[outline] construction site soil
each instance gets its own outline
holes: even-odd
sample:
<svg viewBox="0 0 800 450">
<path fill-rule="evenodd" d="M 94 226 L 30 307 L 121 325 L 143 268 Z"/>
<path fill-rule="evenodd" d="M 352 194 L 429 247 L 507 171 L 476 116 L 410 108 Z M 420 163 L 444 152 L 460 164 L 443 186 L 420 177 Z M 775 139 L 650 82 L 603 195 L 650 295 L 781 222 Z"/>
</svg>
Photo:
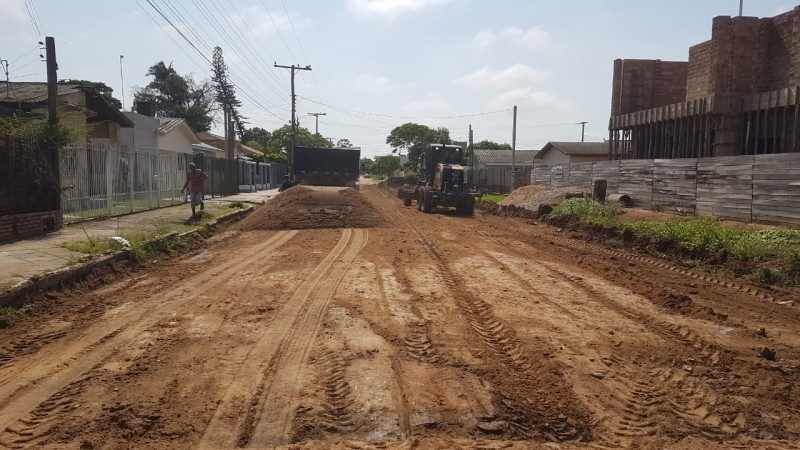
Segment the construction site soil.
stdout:
<svg viewBox="0 0 800 450">
<path fill-rule="evenodd" d="M 280 195 L 253 215 L 188 251 L 98 284 L 80 286 L 43 297 L 41 311 L 0 334 L 0 445 L 11 447 L 126 448 L 221 448 L 246 447 L 339 448 L 800 448 L 800 316 L 795 291 L 767 290 L 696 269 L 686 269 L 644 254 L 577 239 L 553 227 L 477 212 L 474 218 L 423 212 L 403 207 L 390 189 L 369 185 L 360 194 L 384 222 L 376 228 L 279 229 L 274 215 L 311 194 L 303 188 Z"/>
<path fill-rule="evenodd" d="M 325 228 L 368 228 L 382 225 L 386 223 L 384 216 L 356 190 L 352 188 L 296 186 L 280 193 L 263 207 L 257 210 L 241 222 L 237 228 L 241 230 L 269 230 Z"/>
</svg>

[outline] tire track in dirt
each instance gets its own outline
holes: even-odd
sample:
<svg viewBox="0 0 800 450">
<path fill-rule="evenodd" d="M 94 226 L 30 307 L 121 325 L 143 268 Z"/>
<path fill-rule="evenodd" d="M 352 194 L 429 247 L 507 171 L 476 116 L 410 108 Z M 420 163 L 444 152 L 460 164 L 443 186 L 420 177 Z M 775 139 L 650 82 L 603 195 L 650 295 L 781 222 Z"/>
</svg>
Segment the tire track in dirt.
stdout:
<svg viewBox="0 0 800 450">
<path fill-rule="evenodd" d="M 347 380 L 347 367 L 346 363 L 339 354 L 324 346 L 319 353 L 320 373 L 325 395 L 325 410 L 321 415 L 324 421 L 324 426 L 327 430 L 340 433 L 352 431 L 354 427 L 351 408 L 353 402 L 351 387 Z"/>
<path fill-rule="evenodd" d="M 216 448 L 254 445 L 263 446 L 285 443 L 296 405 L 292 403 L 299 389 L 298 378 L 308 359 L 311 344 L 315 338 L 322 319 L 322 313 L 332 297 L 345 272 L 368 239 L 367 231 L 346 229 L 335 246 L 298 288 L 285 305 L 275 315 L 278 319 L 265 329 L 249 353 L 215 412 L 198 445 L 202 448 Z"/>
<path fill-rule="evenodd" d="M 497 392 L 498 411 L 505 411 L 504 418 L 511 428 L 512 434 L 526 438 L 536 438 L 560 442 L 588 438 L 590 434 L 587 416 L 577 411 L 579 403 L 565 385 L 563 377 L 556 368 L 541 364 L 534 364 L 516 336 L 515 332 L 495 316 L 490 305 L 463 288 L 465 282 L 449 265 L 446 258 L 432 240 L 413 222 L 398 212 L 392 214 L 414 230 L 458 306 L 466 313 L 465 318 L 473 331 L 490 350 L 488 358 L 497 360 L 511 372 L 493 377 Z M 559 401 L 554 401 L 552 391 L 556 385 L 562 388 Z M 378 189 L 382 196 L 390 197 L 384 189 Z"/>
<path fill-rule="evenodd" d="M 94 326 L 69 341 L 53 344 L 47 350 L 36 353 L 37 358 L 25 366 L 21 364 L 3 374 L 0 389 L 0 430 L 4 430 L 44 403 L 52 396 L 99 364 L 119 348 L 136 339 L 144 331 L 169 315 L 174 309 L 191 302 L 200 295 L 208 293 L 202 289 L 193 288 L 199 280 L 205 280 L 214 273 L 220 271 L 219 267 L 213 266 L 143 303 L 137 304 Z M 221 283 L 235 276 L 237 271 L 253 263 L 279 247 L 294 236 L 295 231 L 277 233 L 265 241 L 246 250 L 242 258 L 224 268 L 217 276 Z M 188 287 L 194 290 L 190 293 L 181 293 Z"/>
</svg>

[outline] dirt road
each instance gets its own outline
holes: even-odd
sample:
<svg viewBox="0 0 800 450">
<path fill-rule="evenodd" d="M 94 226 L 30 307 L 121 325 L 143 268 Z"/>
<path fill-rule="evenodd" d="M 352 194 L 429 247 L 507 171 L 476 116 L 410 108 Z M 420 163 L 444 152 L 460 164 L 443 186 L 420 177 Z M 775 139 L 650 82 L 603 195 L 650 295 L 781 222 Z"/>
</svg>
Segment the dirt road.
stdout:
<svg viewBox="0 0 800 450">
<path fill-rule="evenodd" d="M 788 294 L 770 293 L 710 274 L 671 266 L 655 259 L 573 239 L 551 228 L 478 213 L 474 218 L 422 213 L 402 206 L 386 189 L 368 185 L 362 194 L 388 218 L 389 226 L 374 228 L 223 232 L 194 251 L 126 275 L 109 284 L 52 295 L 44 312 L 0 334 L 0 445 L 17 448 L 38 446 L 94 448 L 276 447 L 291 444 L 312 447 L 534 447 L 547 444 L 568 447 L 751 447 L 796 448 L 800 431 L 800 311 Z M 776 353 L 774 360 L 760 356 L 765 346 Z"/>
</svg>

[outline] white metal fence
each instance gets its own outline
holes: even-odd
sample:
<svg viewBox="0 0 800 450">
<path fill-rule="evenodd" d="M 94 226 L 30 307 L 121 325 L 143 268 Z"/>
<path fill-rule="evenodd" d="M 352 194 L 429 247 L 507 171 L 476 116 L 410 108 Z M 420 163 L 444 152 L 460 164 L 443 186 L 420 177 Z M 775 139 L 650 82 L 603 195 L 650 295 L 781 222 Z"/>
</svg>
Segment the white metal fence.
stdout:
<svg viewBox="0 0 800 450">
<path fill-rule="evenodd" d="M 60 168 L 62 207 L 64 222 L 73 222 L 89 218 L 111 216 L 183 203 L 184 197 L 180 192 L 185 180 L 186 168 L 192 159 L 192 155 L 160 152 L 160 154 L 139 151 L 126 147 L 87 145 L 88 146 L 62 148 L 60 155 Z"/>
</svg>

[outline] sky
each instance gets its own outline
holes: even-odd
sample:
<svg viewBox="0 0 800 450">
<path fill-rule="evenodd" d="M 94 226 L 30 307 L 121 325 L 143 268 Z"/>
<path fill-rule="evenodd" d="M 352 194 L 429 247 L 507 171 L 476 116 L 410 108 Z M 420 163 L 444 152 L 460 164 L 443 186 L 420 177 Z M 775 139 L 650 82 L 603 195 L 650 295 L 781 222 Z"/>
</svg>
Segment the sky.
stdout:
<svg viewBox="0 0 800 450">
<path fill-rule="evenodd" d="M 92 0 L 0 0 L 0 58 L 10 61 L 10 81 L 45 81 L 45 67 L 37 43 L 43 35 L 55 37 L 60 79 L 71 78 L 106 82 L 130 110 L 134 87 L 148 84 L 147 68 L 161 60 L 199 81 L 210 77 L 211 48 L 221 46 L 249 124 L 271 130 L 290 122 L 289 70 L 274 68 L 272 63 L 310 65 L 313 71 L 298 71 L 296 86 L 299 124 L 314 131 L 314 111 L 327 113 L 319 119 L 320 134 L 334 139 L 347 138 L 367 156 L 387 154 L 386 136 L 394 127 L 409 121 L 449 129 L 453 140 L 466 141 L 471 124 L 476 142 L 484 139 L 510 143 L 512 138 L 512 106 L 518 106 L 517 149 L 539 149 L 548 141 L 580 140 L 580 121 L 586 121 L 586 140 L 601 140 L 607 135 L 613 59 L 620 58 L 687 60 L 690 46 L 710 39 L 712 17 L 738 14 L 739 0 L 677 0 L 667 1 L 591 0 Z M 744 15 L 773 16 L 797 6 L 786 0 L 745 0 Z M 124 55 L 120 79 L 120 55 Z M 156 9 L 170 19 L 171 26 Z"/>
</svg>

